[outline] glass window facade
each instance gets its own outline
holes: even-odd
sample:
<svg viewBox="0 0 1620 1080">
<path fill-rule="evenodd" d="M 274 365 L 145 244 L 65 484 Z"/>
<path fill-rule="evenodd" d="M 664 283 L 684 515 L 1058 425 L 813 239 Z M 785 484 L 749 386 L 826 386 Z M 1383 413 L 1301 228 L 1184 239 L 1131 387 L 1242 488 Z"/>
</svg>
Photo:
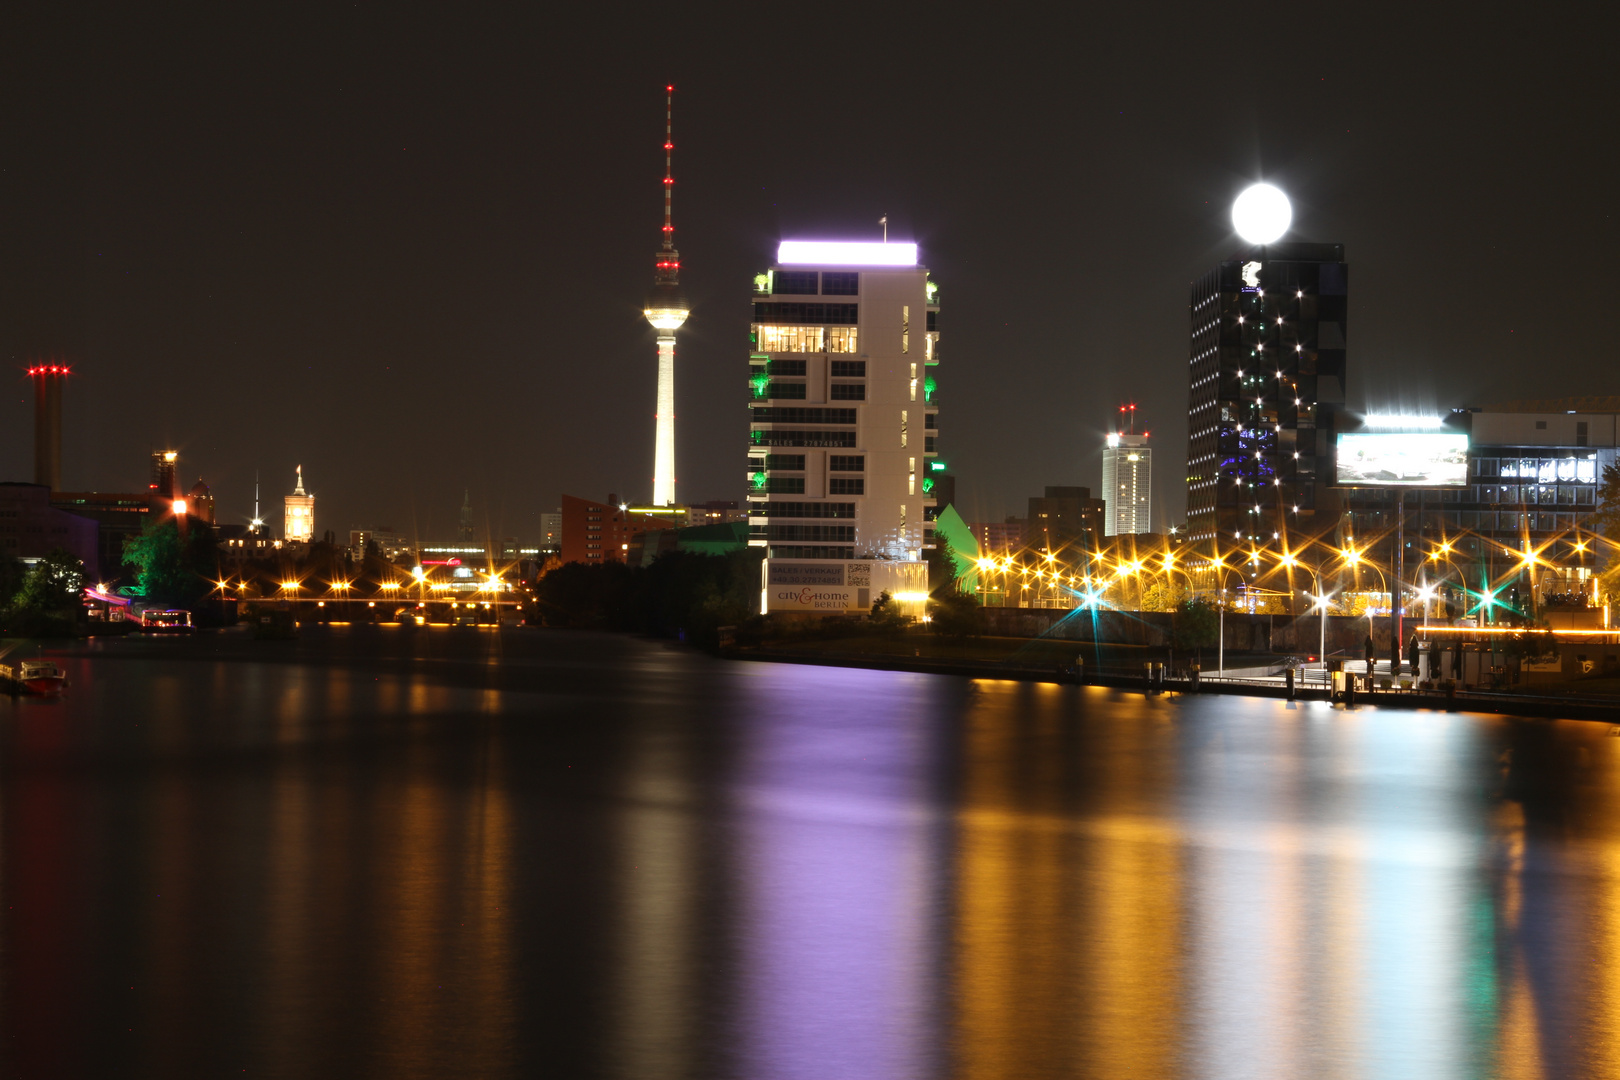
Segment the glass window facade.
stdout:
<svg viewBox="0 0 1620 1080">
<path fill-rule="evenodd" d="M 757 346 L 763 352 L 771 353 L 818 352 L 849 353 L 856 351 L 858 333 L 855 327 L 782 326 L 762 325 L 757 330 Z"/>
</svg>

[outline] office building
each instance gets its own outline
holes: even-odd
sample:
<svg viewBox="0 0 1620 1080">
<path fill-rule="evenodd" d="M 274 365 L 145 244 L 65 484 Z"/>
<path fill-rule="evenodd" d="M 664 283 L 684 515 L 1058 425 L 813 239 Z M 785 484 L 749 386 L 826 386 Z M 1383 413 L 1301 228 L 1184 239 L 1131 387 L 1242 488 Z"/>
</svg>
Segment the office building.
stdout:
<svg viewBox="0 0 1620 1080">
<path fill-rule="evenodd" d="M 618 502 L 616 495 L 610 494 L 607 502 L 597 502 L 566 495 L 562 496 L 561 519 L 561 558 L 564 563 L 577 562 L 589 564 L 625 561 L 632 539 L 637 533 L 668 528 L 672 523 L 672 515 L 651 513 L 652 508 L 633 508 Z M 684 511 L 675 524 L 684 523 Z"/>
<path fill-rule="evenodd" d="M 1106 501 L 1092 497 L 1090 488 L 1073 486 L 1046 486 L 1044 496 L 1029 498 L 1023 540 L 1025 546 L 1036 552 L 1093 552 L 1099 550 L 1106 510 Z"/>
<path fill-rule="evenodd" d="M 1151 528 L 1151 450 L 1147 445 L 1147 435 L 1121 432 L 1107 434 L 1103 457 L 1103 474 L 1102 493 L 1105 504 L 1104 535 L 1108 537 L 1149 532 Z"/>
<path fill-rule="evenodd" d="M 66 550 L 85 564 L 87 576 L 100 576 L 101 570 L 97 522 L 87 517 L 52 507 L 52 490 L 47 485 L 0 481 L 0 555 L 32 562 L 58 549 Z"/>
<path fill-rule="evenodd" d="M 982 552 L 1001 556 L 1022 549 L 1027 521 L 1014 517 L 1010 517 L 1002 522 L 972 522 L 967 525 Z"/>
<path fill-rule="evenodd" d="M 936 290 L 911 243 L 849 243 L 784 241 L 772 268 L 755 278 L 749 382 L 751 411 L 747 466 L 750 545 L 766 547 L 769 558 L 916 561 L 931 538 L 932 482 L 929 469 L 938 429 L 934 374 L 940 359 Z"/>
<path fill-rule="evenodd" d="M 458 529 L 458 539 L 464 544 L 471 544 L 474 540 L 476 532 L 473 520 L 473 512 L 470 502 L 470 489 L 464 489 L 464 502 L 460 512 L 460 517 Z"/>
<path fill-rule="evenodd" d="M 1589 529 L 1605 469 L 1620 461 L 1620 396 L 1515 401 L 1453 410 L 1445 419 L 1446 429 L 1467 431 L 1470 441 L 1466 486 L 1405 492 L 1404 529 L 1406 581 L 1458 590 L 1454 607 L 1471 607 L 1479 601 L 1460 597 L 1464 587 L 1477 593 L 1486 583 L 1502 583 L 1523 565 L 1518 553 L 1539 552 L 1537 562 L 1500 589 L 1517 593 L 1520 606 L 1559 598 L 1572 605 L 1595 602 L 1594 577 L 1604 558 Z M 1371 561 L 1392 566 L 1398 494 L 1391 489 L 1346 490 L 1338 540 L 1364 546 Z"/>
<path fill-rule="evenodd" d="M 1269 543 L 1286 535 L 1301 540 L 1333 531 L 1338 517 L 1338 501 L 1329 489 L 1332 453 L 1327 415 L 1343 405 L 1346 362 L 1347 268 L 1343 244 L 1275 243 L 1254 246 L 1218 265 L 1191 285 L 1187 536 L 1202 552 L 1248 541 Z"/>
<path fill-rule="evenodd" d="M 296 467 L 296 484 L 294 493 L 284 498 L 284 538 L 287 543 L 310 543 L 314 534 L 314 513 L 315 497 L 305 491 L 302 480 L 301 465 Z"/>
<path fill-rule="evenodd" d="M 706 502 L 688 505 L 686 519 L 688 526 L 693 526 L 747 522 L 749 512 L 735 500 L 711 500 Z"/>
<path fill-rule="evenodd" d="M 541 540 L 539 551 L 542 556 L 560 555 L 562 536 L 562 515 L 560 508 L 555 511 L 541 513 Z"/>
</svg>

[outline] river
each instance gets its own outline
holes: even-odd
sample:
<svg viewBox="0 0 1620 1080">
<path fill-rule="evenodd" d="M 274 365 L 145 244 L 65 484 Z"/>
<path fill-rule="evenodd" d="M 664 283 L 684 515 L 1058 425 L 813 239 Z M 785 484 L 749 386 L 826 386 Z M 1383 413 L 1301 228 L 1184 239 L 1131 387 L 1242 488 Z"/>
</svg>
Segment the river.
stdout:
<svg viewBox="0 0 1620 1080">
<path fill-rule="evenodd" d="M 62 700 L 0 698 L 0 1075 L 17 1076 L 900 1078 L 1620 1076 L 1620 742 L 1606 725 L 1211 696 L 1153 696 L 1096 688 L 715 659 L 668 643 L 578 632 L 334 626 L 282 643 L 234 633 L 48 645 L 72 680 Z"/>
</svg>

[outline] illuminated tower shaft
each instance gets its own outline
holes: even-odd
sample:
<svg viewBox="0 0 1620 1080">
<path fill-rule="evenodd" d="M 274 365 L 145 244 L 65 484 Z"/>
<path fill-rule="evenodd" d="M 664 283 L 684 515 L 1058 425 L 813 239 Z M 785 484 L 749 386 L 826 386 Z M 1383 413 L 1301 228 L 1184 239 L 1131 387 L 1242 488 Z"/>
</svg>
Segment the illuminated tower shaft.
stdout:
<svg viewBox="0 0 1620 1080">
<path fill-rule="evenodd" d="M 657 340 L 658 362 L 653 505 L 667 506 L 676 504 L 675 475 L 675 355 L 675 337 L 672 332 L 667 334 L 661 333 Z"/>
<path fill-rule="evenodd" d="M 675 332 L 687 318 L 689 306 L 678 285 L 679 255 L 673 245 L 672 202 L 672 86 L 666 86 L 666 175 L 664 179 L 664 200 L 665 218 L 662 248 L 656 256 L 655 284 L 647 299 L 644 315 L 658 333 L 658 377 L 655 422 L 655 453 L 652 503 L 660 506 L 675 505 L 675 417 L 674 360 Z"/>
</svg>

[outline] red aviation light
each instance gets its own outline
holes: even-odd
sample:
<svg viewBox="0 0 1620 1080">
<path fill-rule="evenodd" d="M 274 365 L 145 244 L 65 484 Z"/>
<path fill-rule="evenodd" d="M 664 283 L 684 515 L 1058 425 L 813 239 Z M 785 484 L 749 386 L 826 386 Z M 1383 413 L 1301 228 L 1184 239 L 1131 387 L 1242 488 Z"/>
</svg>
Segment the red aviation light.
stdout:
<svg viewBox="0 0 1620 1080">
<path fill-rule="evenodd" d="M 672 142 L 666 142 L 663 147 L 667 150 L 672 150 L 673 146 Z"/>
<path fill-rule="evenodd" d="M 673 179 L 669 177 L 666 177 L 663 182 L 667 185 L 673 184 Z"/>
</svg>

